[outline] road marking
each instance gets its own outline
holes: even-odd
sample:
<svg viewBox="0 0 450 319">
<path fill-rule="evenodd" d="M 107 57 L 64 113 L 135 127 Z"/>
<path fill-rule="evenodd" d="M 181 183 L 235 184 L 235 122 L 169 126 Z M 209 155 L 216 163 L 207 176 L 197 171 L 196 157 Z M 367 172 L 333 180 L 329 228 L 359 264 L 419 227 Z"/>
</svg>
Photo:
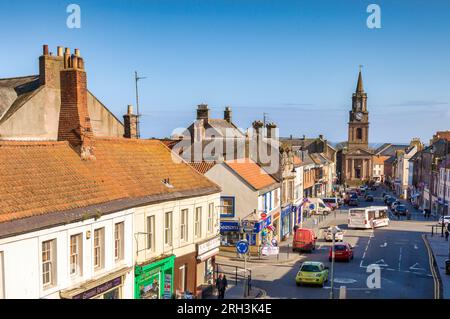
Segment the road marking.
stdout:
<svg viewBox="0 0 450 319">
<path fill-rule="evenodd" d="M 388 267 L 389 265 L 385 263 L 384 259 L 381 259 L 376 262 L 372 264 L 376 264 L 381 267 Z"/>
<path fill-rule="evenodd" d="M 418 248 L 417 244 L 414 244 L 414 249 L 416 249 L 417 251 Z"/>
<path fill-rule="evenodd" d="M 385 244 L 380 245 L 381 248 L 387 247 L 387 242 L 383 243 Z"/>
<path fill-rule="evenodd" d="M 412 266 L 408 268 L 411 270 L 418 270 L 425 271 L 425 269 L 420 267 L 416 267 L 416 266 L 420 266 L 420 264 L 418 263 L 416 263 Z"/>
<path fill-rule="evenodd" d="M 402 247 L 400 247 L 399 259 L 398 264 L 398 268 L 399 272 L 401 270 L 401 266 L 402 252 Z"/>
<path fill-rule="evenodd" d="M 334 283 L 349 284 L 355 283 L 358 281 L 353 279 L 347 278 L 349 279 L 343 278 L 335 278 L 334 281 Z"/>
<path fill-rule="evenodd" d="M 363 254 L 362 259 L 364 259 L 366 254 L 366 250 Z"/>
</svg>

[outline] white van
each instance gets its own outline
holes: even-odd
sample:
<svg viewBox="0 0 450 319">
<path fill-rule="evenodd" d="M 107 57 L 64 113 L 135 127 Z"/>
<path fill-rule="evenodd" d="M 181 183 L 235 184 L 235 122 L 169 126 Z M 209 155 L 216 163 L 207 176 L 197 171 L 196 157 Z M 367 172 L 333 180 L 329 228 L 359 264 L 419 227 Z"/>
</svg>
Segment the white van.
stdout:
<svg viewBox="0 0 450 319">
<path fill-rule="evenodd" d="M 327 206 L 321 198 L 308 198 L 307 209 L 313 214 L 328 215 L 332 211 L 330 207 Z"/>
<path fill-rule="evenodd" d="M 330 205 L 333 210 L 339 208 L 339 202 L 338 198 L 334 197 L 332 198 L 322 198 L 323 202 L 326 204 Z"/>
</svg>

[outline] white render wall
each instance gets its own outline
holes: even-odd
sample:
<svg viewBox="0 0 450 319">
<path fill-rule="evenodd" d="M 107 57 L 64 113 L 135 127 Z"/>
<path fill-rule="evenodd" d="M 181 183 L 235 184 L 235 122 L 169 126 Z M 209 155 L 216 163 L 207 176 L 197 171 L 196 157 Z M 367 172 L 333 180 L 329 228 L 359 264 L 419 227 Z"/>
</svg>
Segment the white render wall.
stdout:
<svg viewBox="0 0 450 319">
<path fill-rule="evenodd" d="M 191 198 L 135 208 L 134 221 L 134 230 L 133 251 L 135 252 L 134 261 L 139 264 L 149 259 L 165 254 L 174 254 L 176 257 L 191 253 L 196 251 L 196 244 L 205 240 L 219 235 L 220 228 L 219 221 L 220 192 L 211 195 L 195 197 Z M 155 251 L 147 250 L 147 217 L 155 215 Z M 172 246 L 165 246 L 164 241 L 164 220 L 166 212 L 172 212 L 172 223 L 173 227 L 172 232 Z M 180 238 L 181 212 L 184 209 L 188 209 L 188 240 L 184 242 Z M 202 206 L 201 236 L 197 238 L 194 237 L 194 231 L 195 209 Z M 214 214 L 213 231 L 208 234 L 208 212 L 210 203 L 214 204 Z"/>
<path fill-rule="evenodd" d="M 92 218 L 84 221 L 46 229 L 8 238 L 0 239 L 0 252 L 3 252 L 4 270 L 4 297 L 9 299 L 14 298 L 28 299 L 47 298 L 60 298 L 59 291 L 75 288 L 84 282 L 101 277 L 111 272 L 133 266 L 133 226 L 132 209 L 103 216 L 96 220 Z M 42 251 L 42 241 L 56 239 L 56 269 L 57 277 L 55 286 L 47 289 L 43 289 L 42 280 L 42 265 L 41 261 Z M 69 270 L 70 235 L 83 233 L 82 264 L 82 277 L 70 277 Z M 93 264 L 93 247 L 94 229 L 105 227 L 105 251 L 104 268 L 94 273 Z M 124 222 L 124 259 L 116 264 L 114 260 L 114 223 Z M 125 277 L 122 298 L 133 298 L 134 274 L 132 270 Z M 89 230 L 91 235 L 88 240 L 86 235 Z"/>
</svg>

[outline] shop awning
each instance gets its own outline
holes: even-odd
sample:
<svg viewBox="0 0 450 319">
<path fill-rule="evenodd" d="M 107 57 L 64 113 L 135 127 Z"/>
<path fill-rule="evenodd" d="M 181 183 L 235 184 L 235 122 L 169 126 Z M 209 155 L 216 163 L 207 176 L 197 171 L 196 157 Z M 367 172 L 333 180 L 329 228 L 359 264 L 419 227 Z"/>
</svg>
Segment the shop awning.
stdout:
<svg viewBox="0 0 450 319">
<path fill-rule="evenodd" d="M 124 268 L 108 274 L 102 277 L 97 279 L 93 279 L 83 283 L 75 288 L 61 291 L 60 294 L 61 298 L 66 299 L 72 299 L 76 296 L 95 288 L 99 287 L 113 280 L 122 276 L 131 271 L 134 267 L 124 267 Z"/>
<path fill-rule="evenodd" d="M 218 254 L 219 252 L 219 248 L 216 248 L 202 255 L 198 256 L 197 255 L 197 260 L 201 262 L 202 262 Z"/>
</svg>

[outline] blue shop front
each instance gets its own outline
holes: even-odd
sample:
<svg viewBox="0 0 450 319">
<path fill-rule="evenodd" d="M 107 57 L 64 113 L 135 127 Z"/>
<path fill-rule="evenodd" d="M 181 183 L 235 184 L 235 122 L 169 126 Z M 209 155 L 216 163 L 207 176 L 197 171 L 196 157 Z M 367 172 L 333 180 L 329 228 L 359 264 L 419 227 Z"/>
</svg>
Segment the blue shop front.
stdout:
<svg viewBox="0 0 450 319">
<path fill-rule="evenodd" d="M 250 253 L 258 252 L 258 247 L 261 245 L 267 244 L 271 242 L 273 234 L 272 219 L 271 215 L 263 220 L 255 221 L 244 221 L 241 226 L 237 220 L 229 220 L 221 221 L 220 223 L 221 251 L 235 251 L 235 246 L 238 241 L 242 239 L 241 229 L 245 228 L 248 229 L 249 227 L 253 229 L 253 233 L 246 233 L 242 236 L 250 243 Z"/>
</svg>

